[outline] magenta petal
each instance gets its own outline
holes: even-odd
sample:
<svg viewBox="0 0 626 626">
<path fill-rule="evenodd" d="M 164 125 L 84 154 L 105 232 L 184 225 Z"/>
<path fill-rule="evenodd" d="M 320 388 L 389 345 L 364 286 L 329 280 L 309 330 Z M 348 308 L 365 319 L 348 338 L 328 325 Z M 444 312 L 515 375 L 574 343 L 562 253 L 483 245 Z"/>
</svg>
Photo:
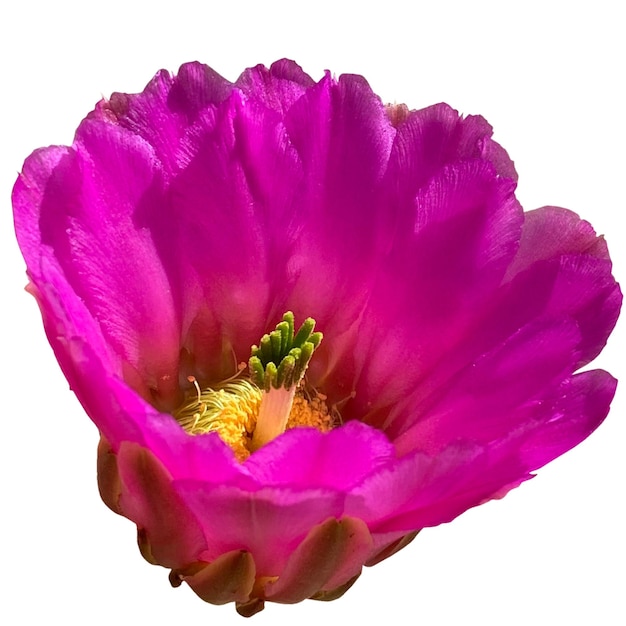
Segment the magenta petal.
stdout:
<svg viewBox="0 0 626 626">
<path fill-rule="evenodd" d="M 576 446 L 590 435 L 602 422 L 607 415 L 618 382 L 607 372 L 598 369 L 578 374 L 563 382 L 547 399 L 544 415 L 550 411 L 551 417 L 548 422 L 537 420 L 524 436 L 523 444 L 520 449 L 520 455 L 524 463 L 532 470 L 539 468 Z"/>
<path fill-rule="evenodd" d="M 174 488 L 181 498 L 186 502 L 202 525 L 207 542 L 207 551 L 201 555 L 202 559 L 210 561 L 225 552 L 237 549 L 247 550 L 254 555 L 258 576 L 279 575 L 289 556 L 312 527 L 331 517 L 340 517 L 343 512 L 343 496 L 330 490 L 318 489 L 294 489 L 275 487 L 265 487 L 253 492 L 242 490 L 227 484 L 214 486 L 196 481 L 174 481 Z"/>
<path fill-rule="evenodd" d="M 474 161 L 445 168 L 417 197 L 415 222 L 410 232 L 405 234 L 377 272 L 371 298 L 362 320 L 361 333 L 371 345 L 364 345 L 357 355 L 363 362 L 353 407 L 357 415 L 369 414 L 366 421 L 386 428 L 390 405 L 410 392 L 452 346 L 465 336 L 481 310 L 485 299 L 501 281 L 508 264 L 516 252 L 523 217 L 510 181 L 497 178 L 490 163 Z M 402 376 L 396 376 L 397 363 L 411 363 Z"/>
<path fill-rule="evenodd" d="M 572 212 L 554 207 L 546 207 L 527 213 L 520 248 L 508 272 L 508 277 L 512 278 L 509 291 L 504 291 L 496 315 L 510 324 L 515 323 L 522 316 L 530 318 L 540 315 L 568 315 L 575 318 L 581 329 L 582 336 L 580 367 L 589 362 L 599 354 L 618 318 L 622 300 L 621 290 L 610 272 L 612 267 L 604 237 L 598 237 L 591 226 Z"/>
<path fill-rule="evenodd" d="M 24 163 L 23 171 L 18 178 L 13 189 L 12 198 L 17 239 L 31 274 L 37 275 L 42 249 L 42 233 L 40 227 L 40 216 L 41 206 L 46 190 L 52 183 L 53 175 L 59 165 L 73 158 L 73 149 L 63 146 L 55 146 L 35 150 Z"/>
<path fill-rule="evenodd" d="M 177 322 L 168 281 L 149 233 L 137 230 L 133 213 L 155 178 L 151 160 L 151 147 L 133 136 L 123 136 L 109 129 L 105 132 L 94 123 L 85 121 L 79 132 L 81 143 L 73 150 L 54 148 L 37 153 L 27 160 L 13 193 L 16 210 L 15 217 L 34 283 L 39 283 L 41 258 L 46 257 L 64 273 L 70 290 L 85 303 L 90 313 L 98 322 L 107 341 L 123 360 L 125 366 L 134 373 L 138 391 L 147 396 L 151 391 L 167 399 L 173 396 L 178 364 Z M 125 186 L 116 184 L 130 170 L 136 173 Z M 31 230 L 32 223 L 38 224 L 38 233 Z"/>
<path fill-rule="evenodd" d="M 458 439 L 488 442 L 506 435 L 515 425 L 516 409 L 526 403 L 535 402 L 570 374 L 577 359 L 576 347 L 580 339 L 577 325 L 570 321 L 561 323 L 544 324 L 534 323 L 522 329 L 501 346 L 477 359 L 446 383 L 444 388 L 435 389 L 423 399 L 413 396 L 414 409 L 420 416 L 415 425 L 397 438 L 394 442 L 399 453 L 404 454 L 415 449 L 434 453 Z M 502 415 L 509 416 L 507 420 L 502 420 Z"/>
<path fill-rule="evenodd" d="M 375 533 L 385 533 L 420 528 L 448 521 L 461 511 L 457 511 L 457 490 L 462 490 L 468 479 L 468 468 L 480 467 L 483 473 L 475 472 L 488 481 L 493 480 L 492 493 L 500 487 L 499 479 L 486 472 L 489 468 L 481 449 L 473 444 L 456 444 L 434 457 L 421 453 L 413 453 L 393 466 L 375 474 L 352 492 L 346 504 L 346 514 L 362 518 Z M 410 522 L 403 521 L 408 512 L 413 513 Z M 400 523 L 393 523 L 397 517 L 401 518 Z"/>
<path fill-rule="evenodd" d="M 617 320 L 622 300 L 620 289 L 611 274 L 611 261 L 588 255 L 565 255 L 560 258 L 537 262 L 514 278 L 499 294 L 495 309 L 490 314 L 490 320 L 504 320 L 496 326 L 499 332 L 514 328 L 520 324 L 543 315 L 547 318 L 567 316 L 575 320 L 580 330 L 579 358 L 575 368 L 585 365 L 599 354 Z"/>
<path fill-rule="evenodd" d="M 406 211 L 406 219 L 411 219 L 413 201 L 420 188 L 426 185 L 431 178 L 447 165 L 464 161 L 483 159 L 494 166 L 499 175 L 517 181 L 517 176 L 512 162 L 504 149 L 491 139 L 492 127 L 480 116 L 460 117 L 457 111 L 442 103 L 409 113 L 404 121 L 398 126 L 387 173 L 388 184 L 386 189 L 396 194 L 395 202 Z"/>
<path fill-rule="evenodd" d="M 329 337 L 340 336 L 354 321 L 365 300 L 367 292 L 363 287 L 375 266 L 377 255 L 386 244 L 379 228 L 384 219 L 384 212 L 374 203 L 376 190 L 384 175 L 395 131 L 388 122 L 382 104 L 362 78 L 343 75 L 336 84 L 328 75 L 293 105 L 284 118 L 290 140 L 300 157 L 303 169 L 306 173 L 297 205 L 302 234 L 292 251 L 288 269 L 292 289 L 290 303 L 296 314 L 306 315 L 313 314 Z M 338 297 L 346 304 L 339 309 L 335 306 Z M 339 267 L 345 268 L 344 272 L 334 271 Z M 366 214 L 374 219 L 361 219 Z"/>
<path fill-rule="evenodd" d="M 362 481 L 365 477 L 395 459 L 395 448 L 383 434 L 358 422 L 354 421 L 325 434 L 313 429 L 298 428 L 289 431 L 254 453 L 244 465 L 259 484 L 299 487 L 323 487 L 346 491 Z"/>
<path fill-rule="evenodd" d="M 567 218 L 571 236 L 569 242 L 561 241 L 559 249 L 546 249 L 546 254 L 561 254 L 557 257 L 536 260 L 497 290 L 489 302 L 473 309 L 472 314 L 475 318 L 434 367 L 422 369 L 428 372 L 413 391 L 388 414 L 388 424 L 395 423 L 390 432 L 398 432 L 425 415 L 440 392 L 453 399 L 459 373 L 472 366 L 486 354 L 505 344 L 525 326 L 550 327 L 561 324 L 564 328 L 576 324 L 579 336 L 575 346 L 566 341 L 561 348 L 576 355 L 576 360 L 572 361 L 567 375 L 587 363 L 602 349 L 619 313 L 621 302 L 620 290 L 611 273 L 611 262 L 605 256 L 605 246 L 592 229 L 573 214 L 567 211 L 546 209 L 535 213 L 537 218 L 549 228 L 554 227 L 554 219 Z M 543 356 L 530 349 L 526 365 L 533 369 L 536 361 L 541 362 Z M 447 340 L 455 335 L 442 328 L 436 337 L 442 349 L 445 344 L 439 338 L 444 332 Z M 493 378 L 491 370 L 485 370 L 485 381 Z M 467 432 L 473 422 L 468 422 L 462 431 Z M 596 251 L 597 253 L 574 253 L 578 251 Z M 560 342 L 555 340 L 554 347 L 558 348 Z"/>
<path fill-rule="evenodd" d="M 111 124 L 118 124 L 123 128 L 142 138 L 153 147 L 161 165 L 168 173 L 172 174 L 185 165 L 184 153 L 180 152 L 180 141 L 186 134 L 189 128 L 206 109 L 214 107 L 228 97 L 233 85 L 207 66 L 199 63 L 188 63 L 181 66 L 176 76 L 171 76 L 167 71 L 160 71 L 140 94 L 113 93 L 109 100 L 102 100 L 90 117 Z"/>
<path fill-rule="evenodd" d="M 237 81 L 236 86 L 249 96 L 260 101 L 266 106 L 282 113 L 288 110 L 315 82 L 293 61 L 285 59 L 275 62 L 269 69 L 262 65 L 258 65 L 243 72 Z"/>
<path fill-rule="evenodd" d="M 523 231 L 519 249 L 515 259 L 508 269 L 508 276 L 512 277 L 536 262 L 569 254 L 582 254 L 595 256 L 608 260 L 608 251 L 605 240 L 601 237 L 597 237 L 595 232 L 590 224 L 571 211 L 556 207 L 545 207 L 526 212 Z"/>
<path fill-rule="evenodd" d="M 218 108 L 211 128 L 204 128 L 189 147 L 195 153 L 186 169 L 171 186 L 166 213 L 178 227 L 169 233 L 168 252 L 173 258 L 171 265 L 183 304 L 183 347 L 194 356 L 193 374 L 200 379 L 224 378 L 232 374 L 232 354 L 244 356 L 265 331 L 271 318 L 273 304 L 269 295 L 274 292 L 279 301 L 287 298 L 281 292 L 290 241 L 299 230 L 290 226 L 295 190 L 302 176 L 300 163 L 275 113 L 252 104 L 245 107 L 240 92 L 235 93 Z M 276 170 L 283 172 L 284 177 L 274 177 Z M 228 365 L 228 371 L 221 371 L 222 362 Z M 285 228 L 279 238 L 279 226 Z"/>
<path fill-rule="evenodd" d="M 346 505 L 346 513 L 366 519 L 375 532 L 403 531 L 448 522 L 461 513 L 490 499 L 502 497 L 507 492 L 532 476 L 531 472 L 544 465 L 584 440 L 606 417 L 615 389 L 615 380 L 605 372 L 597 371 L 577 375 L 543 398 L 520 409 L 526 420 L 518 428 L 500 439 L 481 445 L 465 441 L 452 444 L 432 457 L 420 452 L 410 454 L 393 467 L 385 469 L 369 478 L 353 492 Z"/>
</svg>

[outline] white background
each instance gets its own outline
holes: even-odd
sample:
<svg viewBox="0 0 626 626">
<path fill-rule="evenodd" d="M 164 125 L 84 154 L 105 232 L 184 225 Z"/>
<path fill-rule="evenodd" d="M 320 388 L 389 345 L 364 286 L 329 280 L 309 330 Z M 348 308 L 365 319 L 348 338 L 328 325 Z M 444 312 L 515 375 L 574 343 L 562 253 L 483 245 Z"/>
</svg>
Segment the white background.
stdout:
<svg viewBox="0 0 626 626">
<path fill-rule="evenodd" d="M 232 80 L 246 66 L 292 57 L 317 79 L 324 69 L 364 74 L 385 101 L 407 102 L 413 109 L 445 100 L 464 113 L 481 113 L 495 126 L 495 135 L 515 160 L 520 176 L 518 196 L 526 209 L 553 203 L 578 211 L 609 239 L 618 277 L 626 281 L 625 232 L 619 217 L 624 210 L 624 33 L 617 2 L 544 2 L 319 2 L 243 2 L 189 2 L 36 2 L 6 2 L 0 10 L 2 81 L 0 196 L 2 272 L 1 407 L 0 623 L 14 625 L 51 623 L 76 624 L 242 624 L 233 607 L 207 606 L 185 587 L 170 589 L 166 571 L 146 564 L 136 550 L 134 525 L 110 512 L 99 500 L 95 480 L 96 430 L 69 391 L 46 342 L 35 303 L 24 291 L 24 264 L 13 238 L 9 193 L 23 159 L 38 146 L 71 142 L 75 127 L 97 100 L 113 91 L 138 92 L 161 66 L 175 71 L 182 62 L 201 59 Z M 468 512 L 451 524 L 425 531 L 406 551 L 366 572 L 342 600 L 327 604 L 310 601 L 296 606 L 270 605 L 254 619 L 256 624 L 372 622 L 424 625 L 623 625 L 626 552 L 624 502 L 626 429 L 622 386 L 606 423 L 586 443 L 539 472 L 539 476 L 498 502 Z M 596 364 L 620 376 L 625 372 L 617 346 L 624 345 L 623 323 Z"/>
</svg>

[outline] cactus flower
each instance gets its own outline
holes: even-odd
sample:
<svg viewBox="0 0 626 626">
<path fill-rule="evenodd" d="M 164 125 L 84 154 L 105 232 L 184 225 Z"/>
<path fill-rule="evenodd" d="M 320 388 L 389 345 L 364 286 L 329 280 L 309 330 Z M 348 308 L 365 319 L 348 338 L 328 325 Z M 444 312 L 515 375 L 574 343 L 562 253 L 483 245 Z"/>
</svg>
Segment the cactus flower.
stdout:
<svg viewBox="0 0 626 626">
<path fill-rule="evenodd" d="M 16 232 L 50 343 L 74 392 L 100 432 L 97 481 L 105 504 L 137 525 L 140 552 L 149 561 L 169 569 L 172 586 L 186 582 L 202 600 L 216 604 L 234 602 L 241 615 L 253 615 L 269 601 L 335 600 L 353 584 L 362 570 L 403 548 L 420 529 L 448 522 L 470 508 L 503 495 L 588 436 L 606 417 L 617 383 L 605 370 L 580 370 L 599 354 L 618 316 L 621 300 L 605 242 L 587 222 L 565 209 L 550 206 L 524 213 L 515 196 L 517 174 L 505 150 L 491 139 L 492 127 L 480 116 L 463 117 L 445 103 L 420 110 L 384 105 L 360 75 L 325 76 L 316 83 L 291 60 L 246 70 L 234 84 L 198 62 L 183 65 L 176 76 L 161 70 L 140 94 L 117 93 L 99 103 L 78 128 L 73 145 L 38 149 L 26 161 L 12 192 Z"/>
</svg>

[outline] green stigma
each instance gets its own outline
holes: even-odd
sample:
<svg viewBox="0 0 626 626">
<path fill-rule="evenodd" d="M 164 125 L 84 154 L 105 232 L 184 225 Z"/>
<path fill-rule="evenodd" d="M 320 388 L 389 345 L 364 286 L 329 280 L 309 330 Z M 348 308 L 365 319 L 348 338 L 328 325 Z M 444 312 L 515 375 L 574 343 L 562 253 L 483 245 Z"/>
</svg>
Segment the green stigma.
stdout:
<svg viewBox="0 0 626 626">
<path fill-rule="evenodd" d="M 323 337 L 322 332 L 314 332 L 315 322 L 314 318 L 307 318 L 295 334 L 294 314 L 289 311 L 283 315 L 282 321 L 277 324 L 275 329 L 261 338 L 259 346 L 253 345 L 251 349 L 251 356 L 249 360 L 249 368 L 251 381 L 267 393 L 272 389 L 284 389 L 288 390 L 296 386 L 303 378 L 314 351 L 319 345 Z"/>
<path fill-rule="evenodd" d="M 294 400 L 297 387 L 304 375 L 313 353 L 322 340 L 322 333 L 314 332 L 315 320 L 307 318 L 296 334 L 294 323 L 294 316 L 292 312 L 286 312 L 274 331 L 261 337 L 260 346 L 252 345 L 249 367 L 251 381 L 263 391 L 256 427 L 253 434 L 251 445 L 253 451 L 264 445 L 285 431 Z"/>
</svg>

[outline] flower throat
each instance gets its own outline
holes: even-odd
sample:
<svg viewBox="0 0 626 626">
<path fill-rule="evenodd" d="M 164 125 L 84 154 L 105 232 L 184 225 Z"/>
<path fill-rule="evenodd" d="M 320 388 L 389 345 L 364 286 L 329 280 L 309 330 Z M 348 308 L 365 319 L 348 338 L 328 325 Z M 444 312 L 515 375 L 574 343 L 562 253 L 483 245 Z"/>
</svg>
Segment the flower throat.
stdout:
<svg viewBox="0 0 626 626">
<path fill-rule="evenodd" d="M 243 461 L 253 452 L 290 428 L 305 426 L 314 427 L 323 432 L 330 430 L 335 420 L 325 401 L 325 396 L 313 390 L 306 389 L 303 383 L 305 372 L 315 350 L 322 341 L 322 333 L 314 332 L 315 321 L 308 317 L 296 333 L 293 312 L 287 312 L 275 329 L 262 337 L 258 346 L 253 344 L 248 364 L 249 378 L 232 378 L 214 387 L 202 390 L 193 376 L 188 378 L 195 388 L 187 397 L 180 408 L 174 412 L 174 417 L 188 433 L 193 435 L 215 432 L 233 449 L 238 460 Z"/>
</svg>

